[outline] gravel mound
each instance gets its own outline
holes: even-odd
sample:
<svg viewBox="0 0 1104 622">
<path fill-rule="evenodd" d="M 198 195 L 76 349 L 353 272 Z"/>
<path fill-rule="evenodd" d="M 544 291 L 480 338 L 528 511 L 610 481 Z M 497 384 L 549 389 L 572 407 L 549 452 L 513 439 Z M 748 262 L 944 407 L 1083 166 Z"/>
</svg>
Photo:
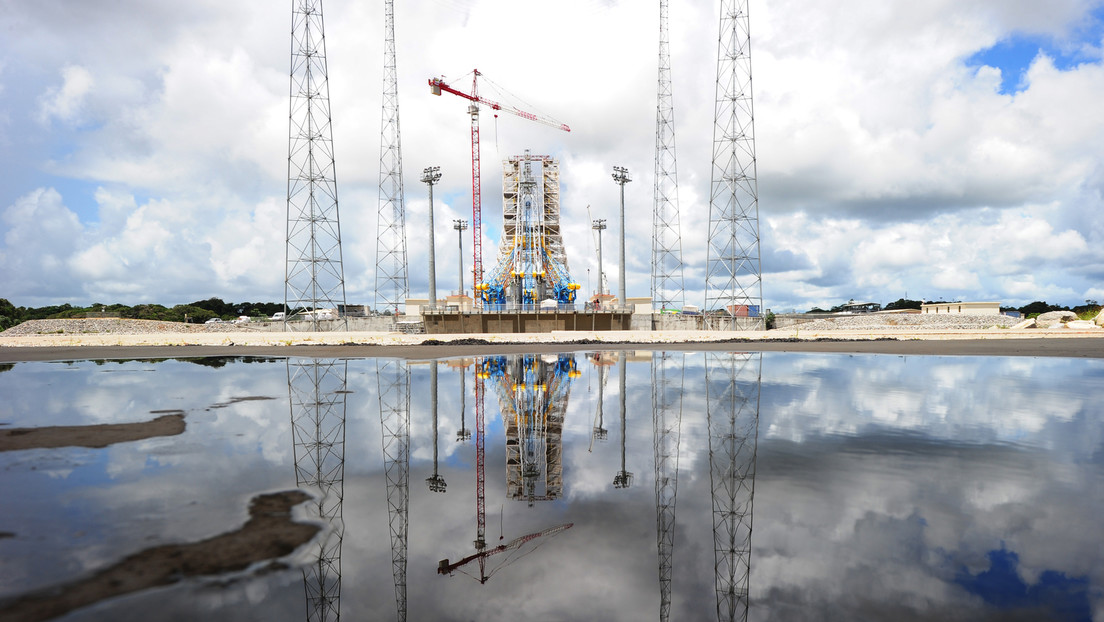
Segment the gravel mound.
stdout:
<svg viewBox="0 0 1104 622">
<path fill-rule="evenodd" d="M 862 314 L 832 318 L 825 318 L 797 325 L 801 330 L 851 330 L 856 331 L 875 330 L 983 330 L 995 327 L 1008 328 L 1019 323 L 1019 319 L 1004 315 L 925 314 Z"/>
<path fill-rule="evenodd" d="M 10 337 L 57 334 L 109 334 L 134 335 L 180 333 L 205 333 L 238 332 L 253 330 L 249 326 L 229 323 L 203 324 L 194 324 L 149 320 L 110 318 L 95 318 L 93 319 L 51 319 L 26 321 L 0 333 L 0 337 Z"/>
</svg>

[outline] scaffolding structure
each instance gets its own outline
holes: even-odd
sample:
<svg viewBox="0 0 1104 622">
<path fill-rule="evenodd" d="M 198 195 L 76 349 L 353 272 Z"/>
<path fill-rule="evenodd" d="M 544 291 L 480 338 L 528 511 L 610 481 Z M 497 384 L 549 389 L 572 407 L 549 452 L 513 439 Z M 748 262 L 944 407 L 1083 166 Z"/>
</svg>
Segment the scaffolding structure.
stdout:
<svg viewBox="0 0 1104 622">
<path fill-rule="evenodd" d="M 706 353 L 706 388 L 714 549 L 716 605 L 718 621 L 746 621 L 748 616 L 755 468 L 759 417 L 762 353 Z"/>
<path fill-rule="evenodd" d="M 551 156 L 535 156 L 527 151 L 524 155 L 511 157 L 503 161 L 503 230 L 498 261 L 486 280 L 476 285 L 477 295 L 485 308 L 528 310 L 536 309 L 550 299 L 557 305 L 570 305 L 574 303 L 579 284 L 573 282 L 569 273 L 562 235 L 560 218 L 559 163 Z"/>
<path fill-rule="evenodd" d="M 293 0 L 292 13 L 287 203 L 286 210 L 284 330 L 301 330 L 348 329 L 345 322 L 335 322 L 338 308 L 345 305 L 345 299 L 336 175 L 335 171 L 324 26 L 321 0 Z"/>
<path fill-rule="evenodd" d="M 375 306 L 377 311 L 389 310 L 396 314 L 409 296 L 409 290 L 402 169 L 401 137 L 400 129 L 393 0 L 385 0 L 385 31 L 381 136 L 379 170 L 379 207 L 378 211 L 375 292 Z"/>
<path fill-rule="evenodd" d="M 715 100 L 715 110 L 706 285 L 706 310 L 724 312 L 723 329 L 759 329 L 763 328 L 761 269 L 751 64 L 750 22 L 748 12 L 749 0 L 721 0 Z"/>
<path fill-rule="evenodd" d="M 663 311 L 681 309 L 685 299 L 678 191 L 671 70 L 668 28 L 668 0 L 660 0 L 659 60 L 658 81 L 653 221 L 651 293 L 654 307 Z"/>
<path fill-rule="evenodd" d="M 347 361 L 333 359 L 289 359 L 287 363 L 287 378 L 293 438 L 293 450 L 297 486 L 313 488 L 318 496 L 307 507 L 312 517 L 326 525 L 322 536 L 312 544 L 317 547 L 317 560 L 302 569 L 308 621 L 320 622 L 340 619 L 341 575 L 341 551 L 344 529 L 342 509 L 343 497 Z"/>
<path fill-rule="evenodd" d="M 407 548 L 409 524 L 409 468 L 410 384 L 409 371 L 404 361 L 389 359 L 377 359 L 376 370 L 382 433 L 382 442 L 386 482 L 389 526 L 392 556 L 392 565 L 398 622 L 405 622 L 407 615 Z"/>
</svg>

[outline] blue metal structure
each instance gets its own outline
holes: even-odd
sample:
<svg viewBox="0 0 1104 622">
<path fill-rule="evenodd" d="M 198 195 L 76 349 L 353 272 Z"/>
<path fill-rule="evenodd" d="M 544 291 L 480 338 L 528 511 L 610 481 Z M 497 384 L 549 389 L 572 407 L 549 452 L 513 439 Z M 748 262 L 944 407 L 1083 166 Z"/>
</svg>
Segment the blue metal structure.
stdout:
<svg viewBox="0 0 1104 622">
<path fill-rule="evenodd" d="M 562 249 L 553 248 L 551 228 L 558 227 L 558 202 L 554 207 L 547 205 L 542 193 L 538 192 L 532 165 L 533 160 L 541 158 L 527 155 L 517 160 L 521 165 L 517 179 L 516 204 L 504 207 L 504 215 L 508 214 L 512 221 L 503 231 L 505 238 L 499 262 L 486 280 L 476 286 L 477 294 L 485 309 L 531 310 L 551 306 L 550 301 L 559 309 L 574 305 L 579 284 L 572 281 L 562 254 Z"/>
</svg>

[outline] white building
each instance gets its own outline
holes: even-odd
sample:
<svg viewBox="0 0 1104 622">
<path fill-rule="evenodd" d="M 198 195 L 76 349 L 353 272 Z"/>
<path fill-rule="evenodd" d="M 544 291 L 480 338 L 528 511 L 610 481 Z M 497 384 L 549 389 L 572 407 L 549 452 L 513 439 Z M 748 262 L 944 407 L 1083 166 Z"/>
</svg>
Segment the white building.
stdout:
<svg viewBox="0 0 1104 622">
<path fill-rule="evenodd" d="M 931 313 L 936 314 L 992 315 L 1000 315 L 1000 302 L 941 302 L 939 303 L 930 303 L 922 304 L 921 312 L 925 314 Z"/>
</svg>

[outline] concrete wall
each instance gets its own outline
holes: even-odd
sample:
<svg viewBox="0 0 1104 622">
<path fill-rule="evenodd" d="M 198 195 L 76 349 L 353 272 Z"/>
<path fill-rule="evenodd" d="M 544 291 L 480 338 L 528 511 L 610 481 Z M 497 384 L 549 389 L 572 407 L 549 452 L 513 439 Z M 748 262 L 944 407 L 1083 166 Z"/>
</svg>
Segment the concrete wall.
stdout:
<svg viewBox="0 0 1104 622">
<path fill-rule="evenodd" d="M 1000 315 L 1000 302 L 955 302 L 953 303 L 935 303 L 922 305 L 921 312 L 927 314 L 953 314 L 976 315 Z"/>
<path fill-rule="evenodd" d="M 594 331 L 631 330 L 632 315 L 628 313 L 606 312 L 581 313 L 575 312 L 537 312 L 498 313 L 442 313 L 426 314 L 422 316 L 427 334 L 513 333 L 539 333 L 557 331 Z"/>
</svg>

